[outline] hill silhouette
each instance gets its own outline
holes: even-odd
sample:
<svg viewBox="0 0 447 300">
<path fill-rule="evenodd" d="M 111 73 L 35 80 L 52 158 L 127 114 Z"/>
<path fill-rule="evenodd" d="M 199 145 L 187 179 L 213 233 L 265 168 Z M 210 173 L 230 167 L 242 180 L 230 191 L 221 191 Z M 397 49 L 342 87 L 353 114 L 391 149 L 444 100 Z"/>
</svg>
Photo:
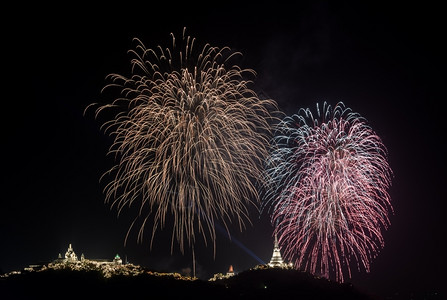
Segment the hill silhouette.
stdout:
<svg viewBox="0 0 447 300">
<path fill-rule="evenodd" d="M 270 268 L 244 271 L 228 279 L 214 281 L 194 280 L 186 280 L 173 276 L 157 276 L 149 272 L 134 276 L 118 275 L 106 278 L 98 271 L 47 270 L 39 272 L 24 273 L 0 279 L 0 299 L 31 299 L 35 298 L 54 299 L 78 299 L 88 297 L 89 299 L 98 297 L 102 299 L 139 299 L 156 296 L 163 299 L 176 299 L 180 297 L 184 299 L 278 299 L 284 297 L 296 299 L 371 299 L 366 295 L 362 294 L 351 285 L 332 282 L 325 279 L 319 279 L 301 271 Z"/>
</svg>

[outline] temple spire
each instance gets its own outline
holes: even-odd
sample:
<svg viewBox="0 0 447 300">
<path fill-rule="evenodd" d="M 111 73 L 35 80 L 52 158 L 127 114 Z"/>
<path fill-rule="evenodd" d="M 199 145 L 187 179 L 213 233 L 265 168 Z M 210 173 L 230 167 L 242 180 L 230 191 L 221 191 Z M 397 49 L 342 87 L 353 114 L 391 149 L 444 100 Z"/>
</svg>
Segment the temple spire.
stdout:
<svg viewBox="0 0 447 300">
<path fill-rule="evenodd" d="M 235 274 L 233 268 L 232 264 L 231 266 L 230 264 L 229 269 L 226 275 L 228 277 L 234 276 Z"/>
<path fill-rule="evenodd" d="M 286 265 L 283 260 L 281 255 L 277 237 L 276 233 L 275 235 L 274 240 L 274 245 L 272 257 L 268 265 L 271 267 L 285 267 Z"/>
</svg>

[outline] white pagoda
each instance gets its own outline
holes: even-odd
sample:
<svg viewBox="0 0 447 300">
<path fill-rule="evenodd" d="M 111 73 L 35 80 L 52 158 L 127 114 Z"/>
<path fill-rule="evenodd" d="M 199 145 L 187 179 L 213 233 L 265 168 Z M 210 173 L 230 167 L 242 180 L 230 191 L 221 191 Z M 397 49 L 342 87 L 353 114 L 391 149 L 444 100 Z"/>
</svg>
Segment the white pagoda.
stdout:
<svg viewBox="0 0 447 300">
<path fill-rule="evenodd" d="M 269 263 L 268 264 L 269 267 L 273 267 L 286 268 L 290 266 L 284 262 L 281 255 L 276 234 L 275 233 L 274 245 L 272 257 Z"/>
</svg>

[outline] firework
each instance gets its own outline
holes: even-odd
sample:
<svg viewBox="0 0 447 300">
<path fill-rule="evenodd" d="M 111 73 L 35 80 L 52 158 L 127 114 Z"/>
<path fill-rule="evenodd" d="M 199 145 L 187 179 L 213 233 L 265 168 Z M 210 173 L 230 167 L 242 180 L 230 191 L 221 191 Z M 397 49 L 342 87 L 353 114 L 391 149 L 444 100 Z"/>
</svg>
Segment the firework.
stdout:
<svg viewBox="0 0 447 300">
<path fill-rule="evenodd" d="M 317 106 L 317 113 L 315 117 L 309 109 L 301 109 L 297 114 L 283 119 L 276 128 L 272 149 L 266 163 L 266 177 L 268 189 L 264 205 L 270 210 L 272 223 L 284 256 L 295 263 L 296 267 L 306 270 L 312 273 L 343 282 L 346 274 L 351 277 L 351 265 L 355 264 L 360 271 L 360 265 L 369 273 L 370 263 L 384 245 L 382 230 L 387 229 L 390 224 L 388 215 L 392 208 L 389 195 L 387 191 L 391 184 L 392 171 L 387 161 L 387 151 L 381 140 L 362 117 L 340 103 L 333 108 L 325 103 L 322 110 Z"/>
<path fill-rule="evenodd" d="M 207 44 L 197 52 L 195 39 L 185 35 L 185 30 L 179 42 L 172 33 L 172 44 L 167 47 L 146 48 L 140 40 L 135 39 L 136 47 L 129 51 L 133 57 L 131 61 L 131 76 L 110 74 L 105 89 L 118 89 L 121 95 L 108 104 L 96 106 L 96 116 L 106 110 L 114 116 L 103 124 L 103 129 L 115 138 L 109 153 L 116 157 L 117 163 L 113 168 L 104 174 L 112 178 L 105 188 L 106 202 L 116 207 L 119 213 L 125 208 L 134 205 L 138 206 L 138 213 L 129 231 L 138 219 L 142 222 L 137 238 L 142 240 L 145 227 L 152 225 L 151 248 L 156 231 L 168 226 L 172 228 L 171 251 L 174 243 L 178 243 L 182 253 L 186 244 L 192 248 L 197 235 L 202 236 L 205 242 L 212 241 L 215 247 L 215 222 L 219 221 L 228 230 L 229 223 L 235 223 L 242 230 L 249 221 L 249 208 L 258 205 L 258 192 L 256 188 L 262 169 L 262 160 L 268 152 L 268 142 L 270 138 L 270 108 L 276 105 L 273 100 L 261 100 L 249 86 L 253 81 L 246 79 L 256 75 L 252 69 L 242 69 L 231 61 L 240 54 L 228 48 L 213 47 Z"/>
</svg>

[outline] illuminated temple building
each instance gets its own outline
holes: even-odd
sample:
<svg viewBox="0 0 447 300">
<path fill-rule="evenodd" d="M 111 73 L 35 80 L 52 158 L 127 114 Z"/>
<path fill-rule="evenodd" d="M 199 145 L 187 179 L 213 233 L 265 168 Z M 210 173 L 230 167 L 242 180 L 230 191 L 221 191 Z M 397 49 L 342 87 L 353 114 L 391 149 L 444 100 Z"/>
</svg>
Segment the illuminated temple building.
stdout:
<svg viewBox="0 0 447 300">
<path fill-rule="evenodd" d="M 74 251 L 72 244 L 69 244 L 68 248 L 63 257 L 59 252 L 58 258 L 52 261 L 40 263 L 41 264 L 32 264 L 24 268 L 24 271 L 37 271 L 48 268 L 56 269 L 63 268 L 67 267 L 71 269 L 80 270 L 88 266 L 90 267 L 105 268 L 115 268 L 119 267 L 123 265 L 123 261 L 118 254 L 112 259 L 86 259 L 82 253 L 80 259 L 78 257 Z"/>
<path fill-rule="evenodd" d="M 113 260 L 101 259 L 85 259 L 84 254 L 82 254 L 80 260 L 78 258 L 76 254 L 73 249 L 72 244 L 69 244 L 69 246 L 63 258 L 61 254 L 58 255 L 58 258 L 52 263 L 63 263 L 61 262 L 70 263 L 84 262 L 86 261 L 97 264 L 97 265 L 106 264 L 118 265 L 122 265 L 122 260 L 118 254 L 117 253 Z"/>
<path fill-rule="evenodd" d="M 77 256 L 74 251 L 71 244 L 69 244 L 69 246 L 65 254 L 65 261 L 70 262 L 76 262 L 78 260 Z M 61 256 L 60 253 L 58 259 L 61 259 Z"/>
<path fill-rule="evenodd" d="M 291 266 L 289 265 L 283 261 L 278 243 L 277 237 L 275 234 L 273 253 L 270 261 L 268 264 L 269 267 L 272 267 L 287 268 Z"/>
</svg>

